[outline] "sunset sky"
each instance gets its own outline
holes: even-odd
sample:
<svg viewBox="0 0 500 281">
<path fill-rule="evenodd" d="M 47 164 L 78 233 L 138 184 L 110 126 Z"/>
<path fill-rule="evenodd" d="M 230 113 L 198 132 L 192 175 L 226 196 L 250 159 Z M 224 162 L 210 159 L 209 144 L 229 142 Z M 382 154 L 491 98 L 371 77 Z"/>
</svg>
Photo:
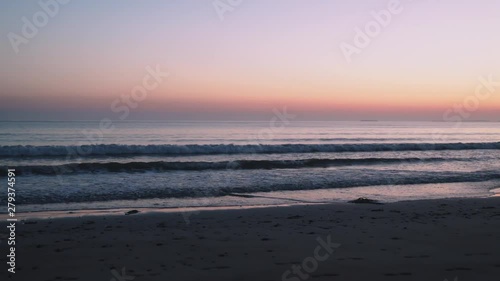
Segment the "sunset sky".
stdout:
<svg viewBox="0 0 500 281">
<path fill-rule="evenodd" d="M 11 42 L 12 33 L 22 36 L 23 16 L 33 22 L 33 15 L 42 10 L 37 1 L 0 1 L 1 58 L 0 95 L 0 120 L 86 120 L 107 117 L 116 119 L 121 115 L 111 110 L 111 104 L 123 95 L 128 95 L 135 86 L 141 85 L 148 66 L 170 73 L 169 77 L 148 93 L 146 99 L 131 109 L 130 119 L 189 120 L 267 120 L 275 108 L 287 107 L 289 112 L 298 114 L 302 120 L 348 120 L 371 119 L 396 120 L 442 120 L 443 113 L 472 96 L 480 83 L 478 77 L 493 75 L 495 81 L 500 81 L 500 0 L 465 1 L 453 0 L 400 0 L 401 13 L 392 14 L 390 23 L 348 62 L 339 46 L 343 43 L 354 44 L 355 28 L 363 29 L 373 18 L 372 11 L 388 10 L 389 0 L 302 0 L 246 0 L 227 11 L 221 20 L 212 1 L 144 1 L 85 1 L 73 0 L 66 4 L 59 4 L 59 11 L 26 43 L 19 44 L 17 54 Z M 500 85 L 491 96 L 480 101 L 479 107 L 471 112 L 471 119 L 500 120 Z"/>
</svg>

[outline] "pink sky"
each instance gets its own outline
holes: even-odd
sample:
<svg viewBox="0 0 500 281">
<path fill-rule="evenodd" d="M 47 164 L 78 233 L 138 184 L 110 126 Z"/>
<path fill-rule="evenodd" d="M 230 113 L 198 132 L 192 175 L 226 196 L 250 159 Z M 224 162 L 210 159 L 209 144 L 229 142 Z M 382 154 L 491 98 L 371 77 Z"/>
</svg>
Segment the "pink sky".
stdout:
<svg viewBox="0 0 500 281">
<path fill-rule="evenodd" d="M 231 120 L 267 118 L 273 108 L 285 106 L 305 119 L 331 119 L 335 120 L 380 119 L 402 120 L 415 119 L 441 120 L 445 111 L 473 96 L 479 83 L 478 77 L 492 75 L 500 82 L 500 39 L 497 35 L 500 24 L 500 1 L 400 1 L 402 12 L 392 15 L 391 21 L 348 63 L 339 47 L 342 42 L 353 44 L 356 27 L 363 29 L 373 18 L 371 12 L 387 9 L 389 1 L 282 1 L 245 1 L 225 14 L 222 22 L 210 1 L 145 1 L 73 2 L 63 7 L 28 43 L 19 46 L 19 53 L 15 53 L 8 39 L 3 40 L 0 54 L 2 58 L 0 119 L 92 119 L 113 114 L 109 104 L 142 83 L 146 66 L 158 66 L 172 74 L 148 93 L 148 97 L 132 110 L 131 118 L 162 119 L 218 119 Z M 2 3 L 2 32 L 21 34 L 22 17 L 30 17 L 41 8 L 34 3 Z M 482 99 L 470 118 L 500 120 L 500 87 L 487 98 Z"/>
</svg>

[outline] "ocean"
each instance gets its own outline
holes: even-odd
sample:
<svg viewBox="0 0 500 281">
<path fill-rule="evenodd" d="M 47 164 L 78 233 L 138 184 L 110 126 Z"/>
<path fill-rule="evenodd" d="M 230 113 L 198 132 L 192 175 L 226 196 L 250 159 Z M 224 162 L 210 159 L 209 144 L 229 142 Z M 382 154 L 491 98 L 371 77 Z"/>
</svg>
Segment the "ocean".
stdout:
<svg viewBox="0 0 500 281">
<path fill-rule="evenodd" d="M 334 202 L 366 197 L 386 201 L 460 197 L 485 197 L 494 195 L 500 186 L 500 122 L 447 123 L 443 122 L 301 122 L 274 119 L 270 122 L 176 122 L 140 121 L 105 124 L 98 122 L 0 122 L 0 165 L 3 171 L 0 176 L 6 187 L 6 168 L 16 170 L 16 204 L 18 211 L 75 210 L 142 207 L 154 208 L 244 206 Z M 3 206 L 7 197 L 1 196 L 0 202 Z"/>
</svg>

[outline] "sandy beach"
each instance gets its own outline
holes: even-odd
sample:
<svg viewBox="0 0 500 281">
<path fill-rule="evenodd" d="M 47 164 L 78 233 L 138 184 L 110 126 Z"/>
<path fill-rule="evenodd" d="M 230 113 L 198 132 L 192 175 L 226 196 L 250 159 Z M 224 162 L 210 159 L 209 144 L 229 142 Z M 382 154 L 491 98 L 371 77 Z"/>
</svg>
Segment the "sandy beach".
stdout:
<svg viewBox="0 0 500 281">
<path fill-rule="evenodd" d="M 11 280 L 190 280 L 434 280 L 500 280 L 500 198 L 484 199 L 451 199 L 401 202 L 378 205 L 341 203 L 337 204 L 208 211 L 189 214 L 189 225 L 185 214 L 145 212 L 130 215 L 88 216 L 75 218 L 29 219 L 17 225 L 17 272 Z M 6 252 L 5 236 L 2 232 L 2 250 Z"/>
</svg>

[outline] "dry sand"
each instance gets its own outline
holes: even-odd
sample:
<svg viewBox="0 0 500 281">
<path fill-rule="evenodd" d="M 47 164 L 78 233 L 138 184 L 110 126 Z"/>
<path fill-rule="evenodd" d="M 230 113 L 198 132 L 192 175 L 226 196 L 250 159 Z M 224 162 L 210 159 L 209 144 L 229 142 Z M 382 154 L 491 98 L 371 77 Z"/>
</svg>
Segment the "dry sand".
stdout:
<svg viewBox="0 0 500 281">
<path fill-rule="evenodd" d="M 3 280 L 43 281 L 48 280 L 133 281 L 166 280 L 359 280 L 468 280 L 481 281 L 500 280 L 500 198 L 483 199 L 456 199 L 402 202 L 380 205 L 356 204 L 338 204 L 264 208 L 256 209 L 204 211 L 191 216 L 189 225 L 179 213 L 141 213 L 129 215 L 29 220 L 17 226 L 17 273 Z M 5 231 L 2 231 L 2 252 L 3 276 L 7 276 Z M 337 244 L 326 246 L 328 239 Z M 6 223 L 2 219 L 1 225 L 4 230 Z"/>
</svg>

